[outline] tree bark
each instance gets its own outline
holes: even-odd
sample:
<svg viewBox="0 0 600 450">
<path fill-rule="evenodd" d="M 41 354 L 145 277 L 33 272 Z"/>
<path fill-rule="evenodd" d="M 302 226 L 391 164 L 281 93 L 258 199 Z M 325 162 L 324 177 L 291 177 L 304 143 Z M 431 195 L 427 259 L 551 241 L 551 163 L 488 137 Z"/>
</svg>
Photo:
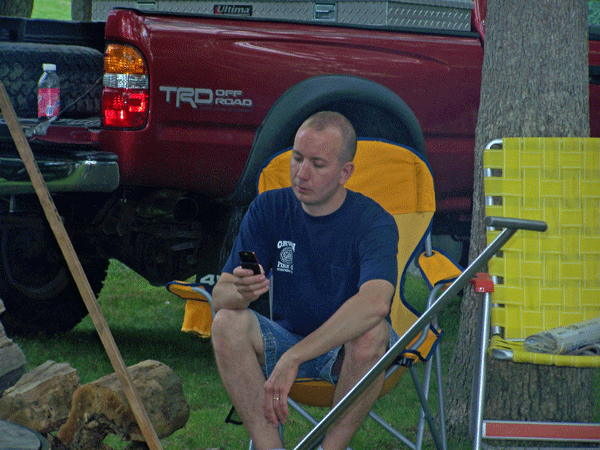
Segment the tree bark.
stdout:
<svg viewBox="0 0 600 450">
<path fill-rule="evenodd" d="M 72 20 L 77 21 L 91 21 L 92 11 L 92 0 L 71 0 L 71 16 Z"/>
<path fill-rule="evenodd" d="M 589 136 L 589 102 L 587 19 L 587 2 L 583 0 L 488 0 L 480 106 L 475 139 L 475 177 L 470 252 L 471 262 L 485 247 L 483 176 L 483 150 L 488 142 L 496 138 L 520 136 L 564 137 L 569 136 Z M 485 417 L 495 419 L 590 421 L 593 410 L 592 370 L 564 368 L 496 361 L 490 359 L 488 369 L 486 407 Z M 469 437 L 469 419 L 471 411 L 471 388 L 476 367 L 477 335 L 482 298 L 470 287 L 464 292 L 458 341 L 451 359 L 447 392 L 447 416 L 449 433 L 457 439 Z"/>
<path fill-rule="evenodd" d="M 33 7 L 33 0 L 2 0 L 0 3 L 0 16 L 9 16 L 30 18 L 32 13 Z"/>
</svg>

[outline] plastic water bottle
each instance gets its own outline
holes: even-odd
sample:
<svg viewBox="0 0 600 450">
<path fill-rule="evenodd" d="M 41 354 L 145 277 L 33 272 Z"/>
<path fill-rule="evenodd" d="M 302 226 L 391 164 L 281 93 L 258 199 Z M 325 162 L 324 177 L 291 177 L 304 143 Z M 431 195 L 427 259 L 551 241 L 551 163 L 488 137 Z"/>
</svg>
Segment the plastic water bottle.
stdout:
<svg viewBox="0 0 600 450">
<path fill-rule="evenodd" d="M 38 116 L 41 121 L 48 120 L 58 115 L 60 111 L 60 84 L 58 76 L 56 72 L 56 64 L 43 64 L 43 68 L 44 72 L 40 78 L 38 84 Z"/>
</svg>

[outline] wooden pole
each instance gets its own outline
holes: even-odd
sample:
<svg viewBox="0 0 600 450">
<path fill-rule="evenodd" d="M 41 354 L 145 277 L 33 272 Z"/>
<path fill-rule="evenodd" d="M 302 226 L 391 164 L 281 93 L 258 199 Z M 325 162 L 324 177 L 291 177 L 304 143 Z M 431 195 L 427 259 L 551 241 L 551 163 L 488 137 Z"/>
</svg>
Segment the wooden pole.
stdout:
<svg viewBox="0 0 600 450">
<path fill-rule="evenodd" d="M 125 395 L 132 409 L 134 415 L 147 444 L 151 450 L 162 450 L 161 444 L 138 394 L 135 389 L 124 362 L 81 264 L 79 260 L 49 191 L 35 160 L 28 142 L 19 123 L 15 112 L 4 86 L 0 81 L 0 109 L 7 123 L 9 130 L 22 160 L 25 166 L 50 226 L 55 236 L 93 322 L 116 374 L 120 381 Z"/>
</svg>

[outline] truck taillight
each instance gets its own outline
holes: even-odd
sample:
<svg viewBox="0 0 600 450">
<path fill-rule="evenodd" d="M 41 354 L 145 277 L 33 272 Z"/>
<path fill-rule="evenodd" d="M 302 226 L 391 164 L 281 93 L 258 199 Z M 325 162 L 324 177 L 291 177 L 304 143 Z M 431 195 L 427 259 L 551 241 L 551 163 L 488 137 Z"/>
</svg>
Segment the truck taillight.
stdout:
<svg viewBox="0 0 600 450">
<path fill-rule="evenodd" d="M 104 61 L 104 88 L 102 98 L 102 118 L 103 126 L 110 127 L 140 128 L 146 123 L 148 112 L 148 76 L 147 65 L 140 51 L 130 46 L 118 44 L 109 44 L 106 49 Z"/>
</svg>

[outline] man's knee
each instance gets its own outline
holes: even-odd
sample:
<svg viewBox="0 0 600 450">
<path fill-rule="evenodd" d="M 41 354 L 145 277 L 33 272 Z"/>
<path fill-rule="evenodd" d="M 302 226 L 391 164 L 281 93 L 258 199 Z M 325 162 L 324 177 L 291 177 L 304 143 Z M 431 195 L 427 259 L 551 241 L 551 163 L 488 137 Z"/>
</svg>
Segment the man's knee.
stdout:
<svg viewBox="0 0 600 450">
<path fill-rule="evenodd" d="M 237 350 L 246 349 L 250 347 L 256 351 L 261 351 L 256 347 L 261 345 L 260 329 L 255 316 L 250 310 L 244 309 L 237 310 L 221 309 L 214 316 L 211 328 L 212 341 L 214 349 L 217 354 L 225 354 Z"/>
<path fill-rule="evenodd" d="M 372 365 L 386 353 L 389 340 L 389 327 L 386 322 L 382 322 L 356 339 L 345 344 L 345 357 L 351 358 L 354 364 L 359 365 Z"/>
<path fill-rule="evenodd" d="M 229 341 L 238 339 L 242 339 L 246 340 L 251 327 L 251 313 L 247 310 L 239 310 L 221 309 L 214 315 L 211 327 L 211 332 L 213 343 L 214 344 L 220 343 L 222 341 Z"/>
</svg>

